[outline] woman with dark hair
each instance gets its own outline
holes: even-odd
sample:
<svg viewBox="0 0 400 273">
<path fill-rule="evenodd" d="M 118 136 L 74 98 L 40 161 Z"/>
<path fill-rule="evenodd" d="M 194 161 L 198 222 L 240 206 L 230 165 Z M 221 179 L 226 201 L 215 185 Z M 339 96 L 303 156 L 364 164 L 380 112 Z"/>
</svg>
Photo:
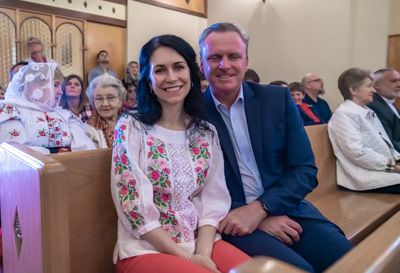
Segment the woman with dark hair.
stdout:
<svg viewBox="0 0 400 273">
<path fill-rule="evenodd" d="M 116 127 L 113 151 L 112 180 L 112 194 L 119 219 L 118 224 L 118 237 L 114 254 L 117 272 L 227 272 L 233 267 L 249 259 L 247 255 L 222 240 L 217 231 L 218 225 L 228 212 L 231 202 L 224 175 L 223 158 L 216 131 L 212 125 L 202 120 L 202 96 L 195 53 L 189 44 L 180 38 L 172 35 L 162 35 L 152 39 L 142 47 L 140 58 L 141 77 L 137 89 L 138 107 L 136 112 L 122 115 Z"/>
<path fill-rule="evenodd" d="M 341 93 L 345 100 L 334 113 L 328 124 L 328 130 L 334 153 L 337 158 L 337 180 L 338 184 L 351 190 L 396 193 L 400 193 L 400 155 L 394 148 L 380 121 L 376 115 L 367 105 L 373 101 L 373 95 L 376 91 L 372 85 L 372 77 L 370 72 L 357 68 L 352 68 L 343 72 L 338 79 L 338 86 Z"/>
<path fill-rule="evenodd" d="M 124 103 L 123 104 L 124 111 L 127 112 L 131 111 L 136 109 L 137 105 L 136 94 L 136 90 L 138 82 L 139 81 L 131 81 L 133 82 L 126 83 L 126 81 L 124 85 L 126 90 L 126 99 Z"/>
<path fill-rule="evenodd" d="M 63 93 L 61 97 L 61 101 L 60 104 L 63 109 L 67 109 L 74 113 L 77 116 L 84 122 L 88 120 L 92 114 L 93 109 L 89 103 L 88 97 L 86 96 L 84 84 L 82 79 L 77 75 L 72 74 L 66 77 L 61 87 Z"/>
</svg>

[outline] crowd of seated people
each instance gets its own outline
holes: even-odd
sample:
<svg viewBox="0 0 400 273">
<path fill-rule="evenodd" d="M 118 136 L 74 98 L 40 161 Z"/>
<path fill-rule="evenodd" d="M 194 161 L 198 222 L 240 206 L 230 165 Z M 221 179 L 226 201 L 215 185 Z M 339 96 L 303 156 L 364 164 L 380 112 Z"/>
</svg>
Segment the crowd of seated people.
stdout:
<svg viewBox="0 0 400 273">
<path fill-rule="evenodd" d="M 36 37 L 28 41 L 32 60 L 14 65 L 10 71 L 11 80 L 4 99 L 0 96 L 0 141 L 16 141 L 45 154 L 106 148 L 113 148 L 112 194 L 119 220 L 118 236 L 114 256 L 117 272 L 224 272 L 255 255 L 268 255 L 287 262 L 310 272 L 322 272 L 353 247 L 340 229 L 323 216 L 305 197 L 317 184 L 314 157 L 303 126 L 328 123 L 329 136 L 337 161 L 337 181 L 339 185 L 354 191 L 400 193 L 400 113 L 393 102 L 400 94 L 400 74 L 392 69 L 378 70 L 373 77 L 370 72 L 357 68 L 348 69 L 339 76 L 338 87 L 345 101 L 333 114 L 327 102 L 319 97 L 325 93 L 324 82 L 318 74 L 308 73 L 298 82 L 274 81 L 267 85 L 260 84 L 260 78 L 255 71 L 247 67 L 248 35 L 234 24 L 218 23 L 205 29 L 200 38 L 200 64 L 196 64 L 196 56 L 192 47 L 179 37 L 168 35 L 156 36 L 142 47 L 139 64 L 133 61 L 128 64 L 125 79 L 121 82 L 110 68 L 108 52 L 102 49 L 97 56 L 98 66 L 90 71 L 88 89 L 79 75 L 63 76 L 56 63 L 43 56 L 43 46 Z M 227 67 L 209 59 L 230 56 L 233 49 L 238 58 Z M 233 66 L 237 73 L 231 77 L 230 70 Z M 264 155 L 274 160 L 265 161 Z"/>
</svg>

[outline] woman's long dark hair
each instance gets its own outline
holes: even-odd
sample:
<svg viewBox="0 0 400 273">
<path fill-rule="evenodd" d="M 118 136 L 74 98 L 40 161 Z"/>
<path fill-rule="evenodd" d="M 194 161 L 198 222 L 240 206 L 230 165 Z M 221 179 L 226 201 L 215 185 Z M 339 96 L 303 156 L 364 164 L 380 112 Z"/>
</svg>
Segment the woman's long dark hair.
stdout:
<svg viewBox="0 0 400 273">
<path fill-rule="evenodd" d="M 194 131 L 201 130 L 210 130 L 209 126 L 202 119 L 204 112 L 204 106 L 199 75 L 198 73 L 199 69 L 196 60 L 196 54 L 192 47 L 187 42 L 181 38 L 173 35 L 162 35 L 153 38 L 142 47 L 140 57 L 140 72 L 141 76 L 136 91 L 136 96 L 138 103 L 137 112 L 132 114 L 137 119 L 147 125 L 152 126 L 161 118 L 163 109 L 155 94 L 151 92 L 149 83 L 150 81 L 150 59 L 155 50 L 161 47 L 167 47 L 174 50 L 185 59 L 189 67 L 192 86 L 184 101 L 184 110 L 190 120 L 187 129 L 194 127 Z M 189 134 L 193 134 L 192 130 Z"/>
<path fill-rule="evenodd" d="M 76 78 L 79 82 L 81 86 L 81 90 L 79 107 L 78 108 L 79 112 L 85 107 L 83 106 L 89 102 L 89 101 L 85 91 L 85 87 L 82 79 L 78 75 L 72 74 L 65 78 L 62 84 L 61 88 L 63 92 L 62 97 L 61 95 L 60 106 L 64 109 L 69 109 L 66 93 L 66 86 L 68 82 L 72 79 Z"/>
</svg>

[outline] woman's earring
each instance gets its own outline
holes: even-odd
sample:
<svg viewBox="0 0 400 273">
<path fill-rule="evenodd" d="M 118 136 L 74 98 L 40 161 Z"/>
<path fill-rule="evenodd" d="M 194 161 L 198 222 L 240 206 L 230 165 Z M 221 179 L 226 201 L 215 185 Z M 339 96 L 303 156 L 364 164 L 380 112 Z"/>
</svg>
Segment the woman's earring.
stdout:
<svg viewBox="0 0 400 273">
<path fill-rule="evenodd" d="M 191 89 L 193 89 L 193 85 L 194 86 L 192 81 L 191 84 Z"/>
<path fill-rule="evenodd" d="M 151 94 L 154 95 L 155 95 L 154 90 L 152 89 L 150 89 Z"/>
</svg>

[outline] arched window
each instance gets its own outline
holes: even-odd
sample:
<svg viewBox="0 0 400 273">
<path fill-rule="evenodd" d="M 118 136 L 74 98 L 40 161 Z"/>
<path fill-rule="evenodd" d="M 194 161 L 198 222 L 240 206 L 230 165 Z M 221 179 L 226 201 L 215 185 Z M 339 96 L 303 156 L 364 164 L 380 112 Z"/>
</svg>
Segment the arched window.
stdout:
<svg viewBox="0 0 400 273">
<path fill-rule="evenodd" d="M 56 31 L 57 55 L 56 59 L 61 69 L 65 76 L 72 74 L 76 74 L 83 78 L 83 35 L 78 27 L 70 23 L 64 23 L 59 26 Z"/>
<path fill-rule="evenodd" d="M 9 71 L 13 64 L 15 64 L 17 59 L 16 46 L 16 27 L 12 20 L 5 14 L 0 12 L 0 31 L 1 35 L 0 44 L 0 56 L 2 56 L 0 64 L 0 84 L 8 84 L 10 77 Z"/>
<path fill-rule="evenodd" d="M 27 47 L 27 42 L 29 38 L 34 37 L 38 39 L 42 42 L 43 48 L 43 55 L 49 58 L 53 58 L 52 55 L 51 45 L 52 37 L 51 29 L 49 25 L 41 19 L 35 17 L 31 17 L 22 22 L 20 30 L 21 46 L 21 59 L 23 60 L 30 57 L 30 54 Z"/>
</svg>

